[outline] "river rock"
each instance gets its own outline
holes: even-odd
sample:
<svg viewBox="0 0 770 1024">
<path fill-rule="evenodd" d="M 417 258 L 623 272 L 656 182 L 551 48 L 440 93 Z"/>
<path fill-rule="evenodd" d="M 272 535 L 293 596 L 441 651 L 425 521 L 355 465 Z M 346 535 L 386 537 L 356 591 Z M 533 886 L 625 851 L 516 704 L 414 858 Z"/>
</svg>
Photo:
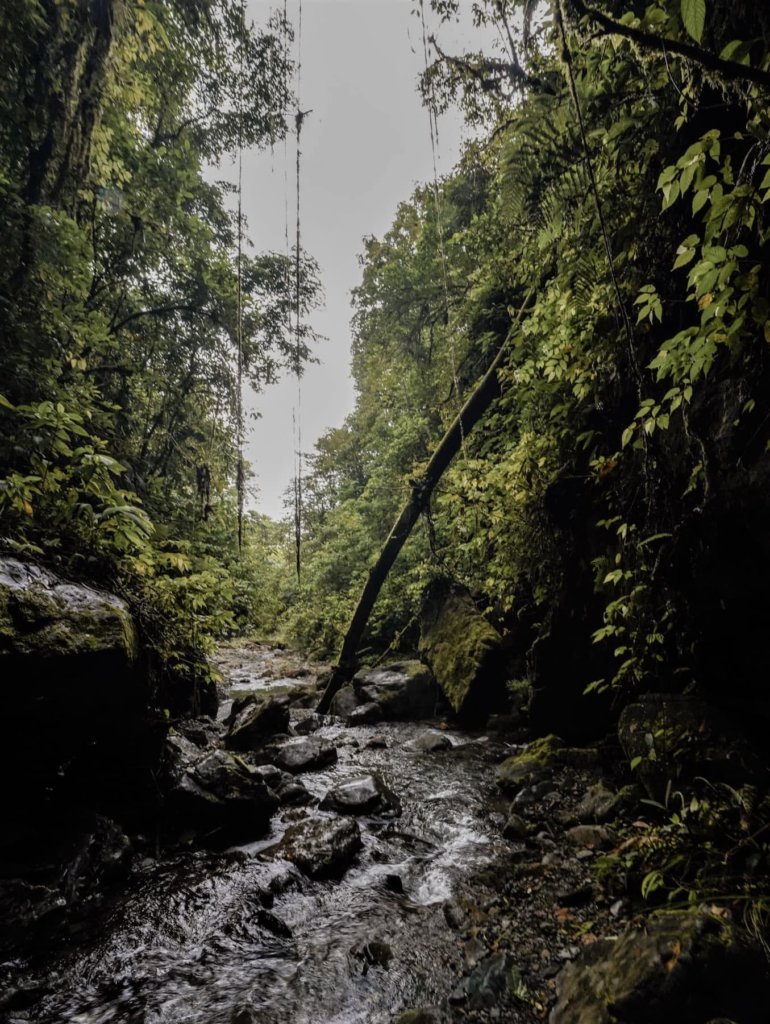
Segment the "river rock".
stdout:
<svg viewBox="0 0 770 1024">
<path fill-rule="evenodd" d="M 408 749 L 418 752 L 427 753 L 433 753 L 450 749 L 453 745 L 448 736 L 442 733 L 434 731 L 428 731 L 416 737 L 407 744 Z"/>
<path fill-rule="evenodd" d="M 366 814 L 385 811 L 393 811 L 400 813 L 401 808 L 398 798 L 386 785 L 380 776 L 374 773 L 336 786 L 327 792 L 320 804 L 321 808 L 344 814 Z"/>
<path fill-rule="evenodd" d="M 325 720 L 324 716 L 312 712 L 310 715 L 300 719 L 294 723 L 294 731 L 296 735 L 308 735 L 319 730 L 325 724 Z"/>
<path fill-rule="evenodd" d="M 347 726 L 360 726 L 375 725 L 382 721 L 383 717 L 383 713 L 380 705 L 376 702 L 372 701 L 361 705 L 351 712 L 347 717 Z"/>
<path fill-rule="evenodd" d="M 438 684 L 457 715 L 469 722 L 478 723 L 485 721 L 491 712 L 500 709 L 505 703 L 506 690 L 503 669 L 502 640 L 499 633 L 479 612 L 470 594 L 465 588 L 441 580 L 433 583 L 425 594 L 420 615 L 420 654 L 430 666 Z"/>
<path fill-rule="evenodd" d="M 579 958 L 562 970 L 557 979 L 557 1001 L 549 1018 L 549 1024 L 649 1024 L 680 1024 L 684 1021 L 709 1021 L 722 1017 L 745 1024 L 765 1024 L 770 1000 L 770 970 L 761 951 L 741 937 L 730 926 L 710 916 L 676 911 L 647 920 L 643 930 L 630 929 L 618 941 L 602 940 L 587 947 Z"/>
<path fill-rule="evenodd" d="M 281 842 L 271 851 L 272 855 L 292 861 L 306 874 L 313 878 L 340 877 L 350 865 L 361 847 L 360 830 L 355 820 L 349 817 L 335 818 L 325 817 L 305 820 L 288 828 Z"/>
<path fill-rule="evenodd" d="M 259 748 L 267 738 L 278 733 L 288 732 L 289 722 L 289 711 L 285 704 L 273 698 L 267 698 L 260 700 L 253 700 L 237 711 L 231 721 L 225 743 L 230 749 L 245 752 Z"/>
<path fill-rule="evenodd" d="M 169 773 L 171 780 L 166 797 L 167 807 L 175 823 L 182 827 L 207 830 L 223 830 L 223 837 L 257 835 L 263 831 L 279 801 L 257 769 L 250 769 L 244 762 L 223 750 L 216 750 L 202 754 L 181 737 L 171 737 L 168 742 L 167 760 L 171 762 Z"/>
<path fill-rule="evenodd" d="M 345 719 L 357 708 L 360 702 L 359 698 L 352 684 L 347 684 L 340 689 L 333 697 L 329 710 L 332 715 Z"/>
<path fill-rule="evenodd" d="M 333 744 L 319 737 L 309 736 L 291 740 L 278 748 L 275 759 L 277 764 L 285 770 L 294 773 L 319 769 L 335 763 L 337 759 L 337 749 Z"/>
<path fill-rule="evenodd" d="M 429 668 L 418 661 L 404 661 L 390 664 L 381 668 L 360 670 L 353 679 L 353 687 L 360 703 L 378 703 L 385 720 L 416 720 L 433 716 L 441 701 L 440 692 Z"/>
</svg>

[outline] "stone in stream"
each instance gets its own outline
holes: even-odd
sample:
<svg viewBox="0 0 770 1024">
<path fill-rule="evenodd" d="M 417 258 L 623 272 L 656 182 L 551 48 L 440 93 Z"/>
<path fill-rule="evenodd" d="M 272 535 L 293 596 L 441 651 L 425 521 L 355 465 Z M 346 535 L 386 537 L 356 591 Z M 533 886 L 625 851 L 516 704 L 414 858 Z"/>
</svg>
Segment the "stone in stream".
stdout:
<svg viewBox="0 0 770 1024">
<path fill-rule="evenodd" d="M 294 774 L 306 771 L 319 769 L 337 762 L 337 751 L 335 746 L 324 739 L 314 736 L 292 739 L 277 749 L 275 756 L 275 760 L 279 767 Z"/>
<path fill-rule="evenodd" d="M 340 689 L 334 696 L 329 709 L 331 714 L 337 717 L 346 718 L 356 709 L 360 702 L 358 697 L 352 685 L 348 684 Z"/>
<path fill-rule="evenodd" d="M 433 753 L 450 749 L 453 745 L 449 737 L 442 733 L 434 731 L 426 731 L 409 742 L 406 746 L 410 750 L 423 753 Z"/>
<path fill-rule="evenodd" d="M 271 856 L 284 858 L 296 864 L 304 873 L 313 878 L 338 877 L 349 867 L 362 845 L 359 827 L 355 820 L 349 817 L 324 817 L 305 820 L 288 828 L 281 842 L 269 852 Z"/>
<path fill-rule="evenodd" d="M 268 738 L 278 733 L 285 733 L 289 726 L 289 712 L 284 703 L 273 698 L 253 699 L 236 711 L 231 720 L 225 744 L 231 749 L 246 752 L 259 748 Z"/>
<path fill-rule="evenodd" d="M 293 728 L 296 735 L 308 735 L 320 729 L 325 723 L 325 716 L 314 713 L 311 714 L 295 722 Z"/>
<path fill-rule="evenodd" d="M 337 785 L 327 792 L 320 804 L 321 809 L 332 810 L 340 813 L 353 815 L 387 811 L 401 812 L 401 807 L 398 798 L 386 785 L 378 774 L 371 774 L 354 780 Z"/>
<path fill-rule="evenodd" d="M 511 813 L 508 818 L 503 828 L 502 833 L 504 838 L 512 840 L 518 840 L 526 838 L 529 833 L 529 827 L 525 821 L 516 813 Z"/>
<path fill-rule="evenodd" d="M 379 705 L 384 719 L 391 720 L 416 720 L 434 716 L 443 701 L 430 669 L 419 661 L 404 661 L 373 669 L 363 669 L 356 674 L 352 685 L 359 704 L 375 703 Z"/>
<path fill-rule="evenodd" d="M 383 715 L 382 710 L 379 704 L 375 702 L 368 702 L 358 707 L 349 714 L 346 720 L 348 726 L 364 726 L 377 724 L 382 721 Z"/>
<path fill-rule="evenodd" d="M 202 753 L 181 736 L 173 736 L 168 739 L 166 755 L 169 782 L 167 786 L 166 805 L 171 818 L 181 827 L 206 830 L 220 830 L 227 837 L 257 835 L 264 830 L 272 813 L 278 804 L 278 800 L 266 783 L 265 778 L 238 758 L 220 749 Z"/>
</svg>

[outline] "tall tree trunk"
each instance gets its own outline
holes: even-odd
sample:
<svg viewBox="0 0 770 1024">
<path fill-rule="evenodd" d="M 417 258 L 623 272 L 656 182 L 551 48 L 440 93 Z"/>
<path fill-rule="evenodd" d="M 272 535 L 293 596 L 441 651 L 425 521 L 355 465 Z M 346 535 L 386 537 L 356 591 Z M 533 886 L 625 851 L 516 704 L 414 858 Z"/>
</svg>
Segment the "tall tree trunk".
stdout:
<svg viewBox="0 0 770 1024">
<path fill-rule="evenodd" d="M 318 713 L 327 713 L 334 695 L 351 678 L 356 667 L 356 653 L 374 605 L 388 574 L 420 515 L 428 505 L 431 496 L 441 477 L 460 448 L 464 437 L 470 433 L 500 392 L 498 373 L 507 344 L 507 339 L 500 348 L 490 366 L 442 438 L 433 454 L 423 475 L 412 483 L 411 494 L 389 534 L 374 565 L 369 571 L 368 576 L 343 642 L 339 658 L 317 708 Z"/>
</svg>

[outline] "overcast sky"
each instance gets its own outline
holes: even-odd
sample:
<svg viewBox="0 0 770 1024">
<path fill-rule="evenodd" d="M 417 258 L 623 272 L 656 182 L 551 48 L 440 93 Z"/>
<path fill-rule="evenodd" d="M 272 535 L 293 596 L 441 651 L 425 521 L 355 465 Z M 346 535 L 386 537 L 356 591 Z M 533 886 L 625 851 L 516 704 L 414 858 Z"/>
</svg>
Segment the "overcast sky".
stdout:
<svg viewBox="0 0 770 1024">
<path fill-rule="evenodd" d="M 359 255 L 364 235 L 381 235 L 389 228 L 399 202 L 409 197 L 415 185 L 433 178 L 428 115 L 417 92 L 417 78 L 424 65 L 421 28 L 411 0 L 303 0 L 301 107 L 312 110 L 302 129 L 302 245 L 319 263 L 325 297 L 324 306 L 312 316 L 313 327 L 328 339 L 318 346 L 319 364 L 308 367 L 302 382 L 301 409 L 303 450 L 309 451 L 323 431 L 340 424 L 353 407 L 354 393 L 349 373 L 350 321 L 350 292 L 360 279 Z M 259 394 L 246 396 L 246 408 L 259 410 L 261 419 L 248 423 L 246 455 L 256 475 L 258 509 L 278 519 L 284 514 L 283 495 L 293 476 L 292 413 L 296 405 L 296 382 L 291 377 Z M 249 224 L 249 234 L 257 249 L 283 251 L 285 235 L 285 162 L 282 142 L 273 152 L 244 154 L 243 205 Z M 460 118 L 455 114 L 440 119 L 439 172 L 448 171 L 459 156 L 461 137 Z M 289 215 L 292 237 L 294 228 L 294 138 L 288 142 Z M 276 4 L 250 0 L 249 13 L 256 23 L 263 24 Z M 297 0 L 288 0 L 289 19 L 297 26 Z"/>
</svg>

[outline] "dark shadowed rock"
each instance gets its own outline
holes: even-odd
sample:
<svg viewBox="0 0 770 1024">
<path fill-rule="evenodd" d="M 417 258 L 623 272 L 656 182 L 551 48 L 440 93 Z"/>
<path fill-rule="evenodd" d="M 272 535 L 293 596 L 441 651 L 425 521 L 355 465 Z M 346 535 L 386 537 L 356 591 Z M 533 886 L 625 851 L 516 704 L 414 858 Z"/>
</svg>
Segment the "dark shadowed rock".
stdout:
<svg viewBox="0 0 770 1024">
<path fill-rule="evenodd" d="M 340 784 L 327 792 L 320 804 L 321 808 L 344 814 L 365 814 L 386 811 L 401 812 L 400 802 L 396 796 L 386 785 L 378 774 L 371 774 L 361 778 Z"/>
<path fill-rule="evenodd" d="M 356 709 L 360 702 L 358 697 L 352 685 L 350 684 L 344 686 L 337 692 L 333 698 L 329 709 L 331 714 L 338 717 L 345 718 L 349 715 Z"/>
<path fill-rule="evenodd" d="M 643 930 L 629 929 L 618 941 L 602 940 L 586 948 L 581 957 L 562 971 L 557 980 L 558 998 L 549 1018 L 550 1024 L 650 1024 L 680 1024 L 685 1021 L 709 1021 L 722 1016 L 746 1024 L 765 1024 L 770 997 L 770 971 L 761 951 L 740 937 L 730 926 L 710 916 L 673 912 L 648 920 Z"/>
<path fill-rule="evenodd" d="M 313 878 L 340 877 L 350 865 L 361 847 L 360 831 L 353 817 L 335 818 L 325 817 L 305 820 L 288 828 L 280 844 L 270 851 L 270 855 L 281 857 L 293 862 L 306 874 Z"/>
<path fill-rule="evenodd" d="M 232 719 L 226 739 L 226 745 L 231 749 L 245 752 L 256 749 L 262 745 L 267 738 L 274 735 L 287 732 L 289 725 L 289 712 L 284 703 L 272 698 L 251 701 L 239 710 Z"/>
<path fill-rule="evenodd" d="M 375 702 L 369 702 L 358 707 L 347 716 L 347 725 L 351 726 L 360 726 L 373 725 L 379 723 L 383 718 L 383 713 L 379 704 Z"/>
<path fill-rule="evenodd" d="M 227 837 L 258 835 L 264 830 L 278 801 L 258 769 L 251 769 L 238 758 L 222 750 L 214 750 L 203 754 L 181 736 L 169 737 L 167 745 L 168 774 L 170 779 L 166 800 L 169 813 L 178 826 L 204 830 L 222 830 Z"/>
<path fill-rule="evenodd" d="M 337 759 L 337 751 L 335 746 L 324 739 L 314 736 L 308 736 L 294 739 L 282 745 L 276 752 L 275 760 L 278 765 L 285 770 L 294 773 L 319 769 L 335 763 Z"/>
<path fill-rule="evenodd" d="M 311 714 L 294 722 L 294 731 L 296 735 L 308 735 L 320 729 L 325 723 L 324 716 L 314 713 Z"/>
</svg>

